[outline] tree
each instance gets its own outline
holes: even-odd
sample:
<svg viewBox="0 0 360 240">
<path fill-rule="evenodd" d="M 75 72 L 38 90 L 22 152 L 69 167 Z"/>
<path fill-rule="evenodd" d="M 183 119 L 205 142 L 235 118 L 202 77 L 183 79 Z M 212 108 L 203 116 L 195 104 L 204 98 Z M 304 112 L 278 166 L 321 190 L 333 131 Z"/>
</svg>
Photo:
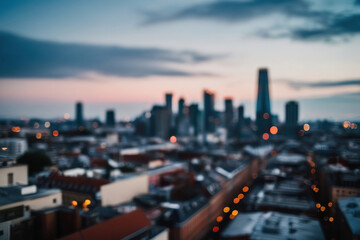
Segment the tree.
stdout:
<svg viewBox="0 0 360 240">
<path fill-rule="evenodd" d="M 52 164 L 50 157 L 45 153 L 42 151 L 29 151 L 21 155 L 16 161 L 20 164 L 24 164 L 28 165 L 28 169 L 29 175 L 33 175 L 33 174 L 41 171 L 47 166 L 51 166 Z"/>
</svg>

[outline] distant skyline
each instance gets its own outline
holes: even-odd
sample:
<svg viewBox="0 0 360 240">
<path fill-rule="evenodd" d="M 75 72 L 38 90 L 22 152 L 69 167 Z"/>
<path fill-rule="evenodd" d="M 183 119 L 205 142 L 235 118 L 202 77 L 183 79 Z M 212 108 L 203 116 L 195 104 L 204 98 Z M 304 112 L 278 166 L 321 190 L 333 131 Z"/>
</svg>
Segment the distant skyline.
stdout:
<svg viewBox="0 0 360 240">
<path fill-rule="evenodd" d="M 175 109 L 179 97 L 184 97 L 187 103 L 198 102 L 202 108 L 202 92 L 206 87 L 216 93 L 216 110 L 223 110 L 223 99 L 228 96 L 233 97 L 235 106 L 245 103 L 245 114 L 254 118 L 258 68 L 269 68 L 270 94 L 274 113 L 284 119 L 285 102 L 291 100 L 300 101 L 300 120 L 319 119 L 360 120 L 360 24 L 360 3 L 353 0 L 336 1 L 276 0 L 222 1 L 200 0 L 175 1 L 155 0 L 150 2 L 109 0 L 100 2 L 93 0 L 84 1 L 56 0 L 17 1 L 3 0 L 0 5 L 0 117 L 58 117 L 69 111 L 73 117 L 75 101 L 83 101 L 85 118 L 98 116 L 104 119 L 106 108 L 114 108 L 118 119 L 135 116 L 150 108 L 153 103 L 164 103 L 164 92 L 174 92 L 173 104 Z"/>
</svg>

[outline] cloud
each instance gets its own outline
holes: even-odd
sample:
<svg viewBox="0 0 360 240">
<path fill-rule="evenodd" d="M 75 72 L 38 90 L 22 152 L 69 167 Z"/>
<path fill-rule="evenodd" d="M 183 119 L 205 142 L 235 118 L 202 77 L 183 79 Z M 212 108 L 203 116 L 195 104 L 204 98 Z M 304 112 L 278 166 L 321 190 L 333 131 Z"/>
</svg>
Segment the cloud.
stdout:
<svg viewBox="0 0 360 240">
<path fill-rule="evenodd" d="M 331 40 L 335 37 L 339 37 L 352 36 L 360 33 L 360 16 L 358 13 L 349 11 L 345 14 L 337 13 L 324 10 L 314 10 L 308 1 L 304 0 L 266 0 L 232 1 L 227 0 L 204 3 L 191 6 L 170 14 L 156 13 L 147 14 L 145 24 L 151 24 L 186 19 L 208 19 L 230 23 L 243 22 L 257 18 L 267 17 L 274 14 L 279 14 L 289 18 L 291 17 L 300 19 L 304 21 L 304 25 L 310 28 L 298 26 L 295 28 L 291 27 L 287 22 L 284 22 L 282 27 L 272 28 L 267 28 L 264 30 L 256 31 L 258 36 L 265 38 L 279 38 L 288 37 L 298 40 Z M 353 4 L 359 4 L 360 0 L 356 0 Z"/>
<path fill-rule="evenodd" d="M 191 18 L 202 19 L 211 19 L 228 22 L 249 20 L 256 17 L 260 17 L 275 13 L 280 13 L 291 16 L 296 15 L 308 15 L 309 4 L 303 0 L 271 0 L 273 1 L 265 0 L 239 1 L 232 1 L 226 0 L 224 1 L 219 1 L 200 4 L 188 7 L 177 12 L 168 14 L 156 13 L 151 13 L 147 14 L 146 24 L 150 24 Z"/>
<path fill-rule="evenodd" d="M 302 82 L 298 81 L 286 80 L 285 82 L 289 84 L 289 86 L 295 89 L 306 88 L 325 88 L 332 87 L 351 86 L 360 86 L 360 79 L 354 79 L 356 80 L 351 80 L 333 81 L 329 81 L 309 82 Z"/>
<path fill-rule="evenodd" d="M 321 39 L 330 40 L 334 37 L 345 36 L 351 36 L 360 33 L 360 14 L 355 14 L 347 16 L 342 15 L 338 15 L 334 17 L 332 21 L 326 24 L 323 24 L 321 27 L 312 29 L 295 29 L 291 31 L 291 37 L 297 39 L 310 40 L 314 40 Z"/>
<path fill-rule="evenodd" d="M 206 55 L 191 51 L 183 51 L 177 52 L 169 50 L 154 48 L 114 47 L 108 46 L 74 44 L 35 40 L 18 36 L 4 32 L 0 32 L 0 78 L 62 78 L 75 76 L 79 76 L 87 72 L 95 72 L 106 75 L 111 75 L 127 77 L 145 77 L 154 75 L 177 76 L 212 75 L 208 73 L 194 73 L 178 70 L 167 65 L 173 64 L 182 65 L 198 63 L 213 60 L 215 56 Z"/>
</svg>

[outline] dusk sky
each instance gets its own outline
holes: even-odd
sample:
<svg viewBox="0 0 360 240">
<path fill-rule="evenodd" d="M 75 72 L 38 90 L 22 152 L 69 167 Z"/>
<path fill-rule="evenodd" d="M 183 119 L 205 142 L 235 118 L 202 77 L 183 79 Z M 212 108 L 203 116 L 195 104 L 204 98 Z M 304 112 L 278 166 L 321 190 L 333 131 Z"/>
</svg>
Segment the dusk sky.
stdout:
<svg viewBox="0 0 360 240">
<path fill-rule="evenodd" d="M 257 77 L 259 67 L 268 67 L 270 76 L 270 93 L 272 100 L 272 111 L 283 119 L 285 101 L 296 100 L 300 102 L 300 120 L 328 118 L 334 120 L 360 120 L 360 1 L 350 0 L 320 0 L 316 1 L 296 0 L 253 0 L 247 1 L 175 0 L 171 1 L 159 0 L 146 1 L 130 0 L 117 1 L 73 0 L 22 1 L 2 0 L 0 4 L 0 117 L 60 117 L 66 112 L 73 114 L 76 100 L 84 102 L 85 118 L 99 117 L 103 120 L 106 108 L 114 108 L 118 119 L 135 116 L 150 108 L 152 104 L 164 102 L 164 92 L 174 92 L 174 109 L 180 96 L 184 97 L 187 103 L 198 102 L 202 107 L 202 92 L 204 88 L 216 91 L 217 109 L 222 111 L 224 97 L 232 96 L 236 105 L 245 104 L 246 116 L 254 117 Z"/>
</svg>

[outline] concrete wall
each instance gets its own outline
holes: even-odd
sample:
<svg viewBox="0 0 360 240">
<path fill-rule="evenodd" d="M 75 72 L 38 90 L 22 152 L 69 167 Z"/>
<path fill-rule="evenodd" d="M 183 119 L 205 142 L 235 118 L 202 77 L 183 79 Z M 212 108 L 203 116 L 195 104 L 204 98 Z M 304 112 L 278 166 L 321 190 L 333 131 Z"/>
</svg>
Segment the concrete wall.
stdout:
<svg viewBox="0 0 360 240">
<path fill-rule="evenodd" d="M 22 184 L 27 185 L 28 183 L 28 174 L 27 165 L 17 165 L 13 166 L 5 167 L 0 168 L 0 186 L 9 186 L 8 179 L 8 174 L 12 173 L 13 175 L 13 184 L 11 185 Z"/>
<path fill-rule="evenodd" d="M 159 234 L 152 238 L 150 239 L 153 240 L 168 240 L 169 238 L 169 230 L 167 229 L 165 230 Z"/>
<path fill-rule="evenodd" d="M 22 201 L 0 206 L 0 210 L 1 210 L 22 205 L 27 206 L 29 206 L 31 210 L 39 210 L 58 206 L 62 204 L 62 196 L 61 192 L 57 192 L 59 193 L 56 193 L 41 197 Z M 55 203 L 54 201 L 55 198 Z"/>
<path fill-rule="evenodd" d="M 102 206 L 108 206 L 120 204 L 125 202 L 130 201 L 136 196 L 140 194 L 149 193 L 149 177 L 146 175 L 140 175 L 138 176 L 134 176 L 129 178 L 123 179 L 101 186 L 100 190 L 101 198 L 101 202 Z"/>
</svg>

